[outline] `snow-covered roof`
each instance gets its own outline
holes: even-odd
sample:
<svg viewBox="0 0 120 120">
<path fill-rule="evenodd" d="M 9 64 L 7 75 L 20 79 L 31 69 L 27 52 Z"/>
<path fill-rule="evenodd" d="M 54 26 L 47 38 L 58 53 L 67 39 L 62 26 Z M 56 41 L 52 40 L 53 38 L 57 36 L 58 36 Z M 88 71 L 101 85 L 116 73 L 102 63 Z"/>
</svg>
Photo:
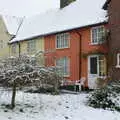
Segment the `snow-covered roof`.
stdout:
<svg viewBox="0 0 120 120">
<path fill-rule="evenodd" d="M 16 34 L 21 23 L 23 18 L 18 17 L 14 16 L 2 15 L 2 17 L 6 26 L 7 30 L 10 35 L 16 35 Z"/>
<path fill-rule="evenodd" d="M 22 25 L 18 32 L 18 35 L 10 42 L 14 42 L 18 41 L 32 38 L 38 36 L 46 35 L 47 34 L 60 32 L 66 30 L 72 29 L 89 25 L 104 22 L 106 19 L 106 11 L 103 10 L 102 7 L 106 0 L 77 0 L 77 1 L 62 9 L 58 9 L 46 12 L 46 13 L 27 18 L 24 20 Z"/>
</svg>

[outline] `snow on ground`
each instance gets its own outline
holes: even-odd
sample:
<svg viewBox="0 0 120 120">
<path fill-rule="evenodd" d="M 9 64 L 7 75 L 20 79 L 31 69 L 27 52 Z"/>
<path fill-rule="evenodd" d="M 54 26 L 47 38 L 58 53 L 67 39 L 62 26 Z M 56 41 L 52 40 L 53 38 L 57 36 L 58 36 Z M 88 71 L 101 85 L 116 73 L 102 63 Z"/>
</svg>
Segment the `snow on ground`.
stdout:
<svg viewBox="0 0 120 120">
<path fill-rule="evenodd" d="M 1 105 L 4 104 L 9 103 L 11 95 L 11 92 L 4 91 L 0 90 L 0 120 L 66 120 L 64 119 L 73 120 L 119 120 L 120 118 L 120 113 L 116 112 L 99 109 L 95 109 L 87 106 L 85 103 L 87 99 L 86 96 L 89 95 L 84 93 L 76 94 L 63 94 L 55 96 L 51 95 L 40 94 L 36 94 L 24 93 L 19 91 L 17 95 L 16 102 L 17 106 L 16 107 L 12 112 L 12 110 L 8 110 Z M 23 109 L 23 113 L 22 110 L 20 113 L 20 109 Z"/>
</svg>

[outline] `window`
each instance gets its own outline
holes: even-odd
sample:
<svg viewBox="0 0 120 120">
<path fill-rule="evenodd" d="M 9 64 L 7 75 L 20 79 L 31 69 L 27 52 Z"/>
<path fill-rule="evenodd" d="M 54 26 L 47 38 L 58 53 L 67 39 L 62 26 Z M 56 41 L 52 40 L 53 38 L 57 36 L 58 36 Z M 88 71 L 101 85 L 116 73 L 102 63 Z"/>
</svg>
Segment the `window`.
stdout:
<svg viewBox="0 0 120 120">
<path fill-rule="evenodd" d="M 69 75 L 69 71 L 70 67 L 69 58 L 68 57 L 64 57 L 62 58 L 61 58 L 57 60 L 56 61 L 56 66 L 60 66 L 62 69 L 64 75 Z"/>
<path fill-rule="evenodd" d="M 90 62 L 91 69 L 90 70 L 90 74 L 97 74 L 97 57 L 91 57 Z M 93 66 L 94 66 L 94 67 L 93 68 Z"/>
<path fill-rule="evenodd" d="M 1 49 L 4 48 L 4 41 L 2 40 L 0 40 L 0 47 Z"/>
<path fill-rule="evenodd" d="M 11 47 L 11 51 L 14 55 L 15 54 L 17 53 L 16 48 L 17 50 L 16 44 L 12 44 Z"/>
<path fill-rule="evenodd" d="M 99 76 L 105 76 L 106 74 L 106 57 L 105 59 L 104 55 L 100 55 L 102 56 L 99 56 Z"/>
<path fill-rule="evenodd" d="M 33 53 L 36 49 L 36 44 L 35 40 L 29 40 L 27 44 L 27 49 L 28 53 Z"/>
<path fill-rule="evenodd" d="M 104 26 L 100 26 L 98 27 L 93 27 L 92 29 L 92 33 L 91 31 L 92 35 L 92 41 L 91 39 L 92 44 L 100 44 L 105 42 L 105 30 Z"/>
<path fill-rule="evenodd" d="M 95 74 L 101 76 L 105 76 L 106 74 L 106 59 L 104 55 L 98 55 L 94 56 L 91 56 L 90 59 L 90 74 Z"/>
<path fill-rule="evenodd" d="M 117 63 L 116 67 L 119 68 L 120 68 L 120 53 L 118 53 L 117 56 Z"/>
<path fill-rule="evenodd" d="M 56 48 L 68 48 L 69 46 L 69 41 L 70 37 L 69 33 L 64 33 L 56 35 Z"/>
</svg>

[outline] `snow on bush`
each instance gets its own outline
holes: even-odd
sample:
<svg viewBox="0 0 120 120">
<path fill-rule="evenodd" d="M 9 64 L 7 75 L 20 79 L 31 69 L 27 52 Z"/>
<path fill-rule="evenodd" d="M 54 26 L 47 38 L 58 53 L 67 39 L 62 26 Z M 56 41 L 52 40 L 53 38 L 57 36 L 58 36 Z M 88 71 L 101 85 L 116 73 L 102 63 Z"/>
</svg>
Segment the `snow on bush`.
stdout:
<svg viewBox="0 0 120 120">
<path fill-rule="evenodd" d="M 60 83 L 63 78 L 61 74 L 59 74 L 59 68 L 54 66 L 52 67 L 41 67 L 37 61 L 34 57 L 24 56 L 20 56 L 22 57 L 16 57 L 8 58 L 4 60 L 1 61 L 0 68 L 0 84 L 2 85 L 9 86 L 13 84 L 13 81 L 16 81 L 18 87 L 19 86 L 30 85 L 41 86 L 47 84 L 54 86 L 57 84 L 61 85 L 60 84 Z M 28 84 L 29 83 L 31 84 Z"/>
<path fill-rule="evenodd" d="M 120 111 L 120 80 L 118 81 L 113 81 L 103 88 L 94 90 L 89 96 L 88 99 L 88 105 L 95 108 L 100 108 L 114 110 Z"/>
<path fill-rule="evenodd" d="M 41 87 L 52 86 L 55 93 L 55 94 L 59 92 L 58 88 L 59 88 L 60 85 L 63 78 L 61 74 L 59 74 L 59 68 L 55 67 L 41 67 L 37 61 L 38 60 L 34 57 L 26 56 L 21 56 L 19 57 L 14 57 L 8 58 L 4 60 L 1 60 L 0 65 L 0 85 L 4 87 L 12 87 L 12 91 L 13 91 L 11 103 L 12 104 L 12 108 L 14 108 L 15 104 L 16 88 L 21 87 L 19 88 L 26 86 L 32 86 Z"/>
</svg>

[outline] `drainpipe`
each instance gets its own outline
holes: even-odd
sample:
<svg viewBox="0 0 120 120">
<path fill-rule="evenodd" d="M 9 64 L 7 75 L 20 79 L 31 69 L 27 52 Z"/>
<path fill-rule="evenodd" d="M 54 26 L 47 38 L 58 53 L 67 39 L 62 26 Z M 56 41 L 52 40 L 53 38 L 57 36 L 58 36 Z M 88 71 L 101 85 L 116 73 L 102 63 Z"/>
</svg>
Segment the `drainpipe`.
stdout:
<svg viewBox="0 0 120 120">
<path fill-rule="evenodd" d="M 80 32 L 76 30 L 75 31 L 79 37 L 79 64 L 80 62 L 79 67 L 79 81 L 81 79 L 82 75 L 81 76 L 82 69 L 82 65 L 81 67 L 82 63 L 82 55 L 81 57 L 82 53 L 82 36 Z"/>
</svg>

